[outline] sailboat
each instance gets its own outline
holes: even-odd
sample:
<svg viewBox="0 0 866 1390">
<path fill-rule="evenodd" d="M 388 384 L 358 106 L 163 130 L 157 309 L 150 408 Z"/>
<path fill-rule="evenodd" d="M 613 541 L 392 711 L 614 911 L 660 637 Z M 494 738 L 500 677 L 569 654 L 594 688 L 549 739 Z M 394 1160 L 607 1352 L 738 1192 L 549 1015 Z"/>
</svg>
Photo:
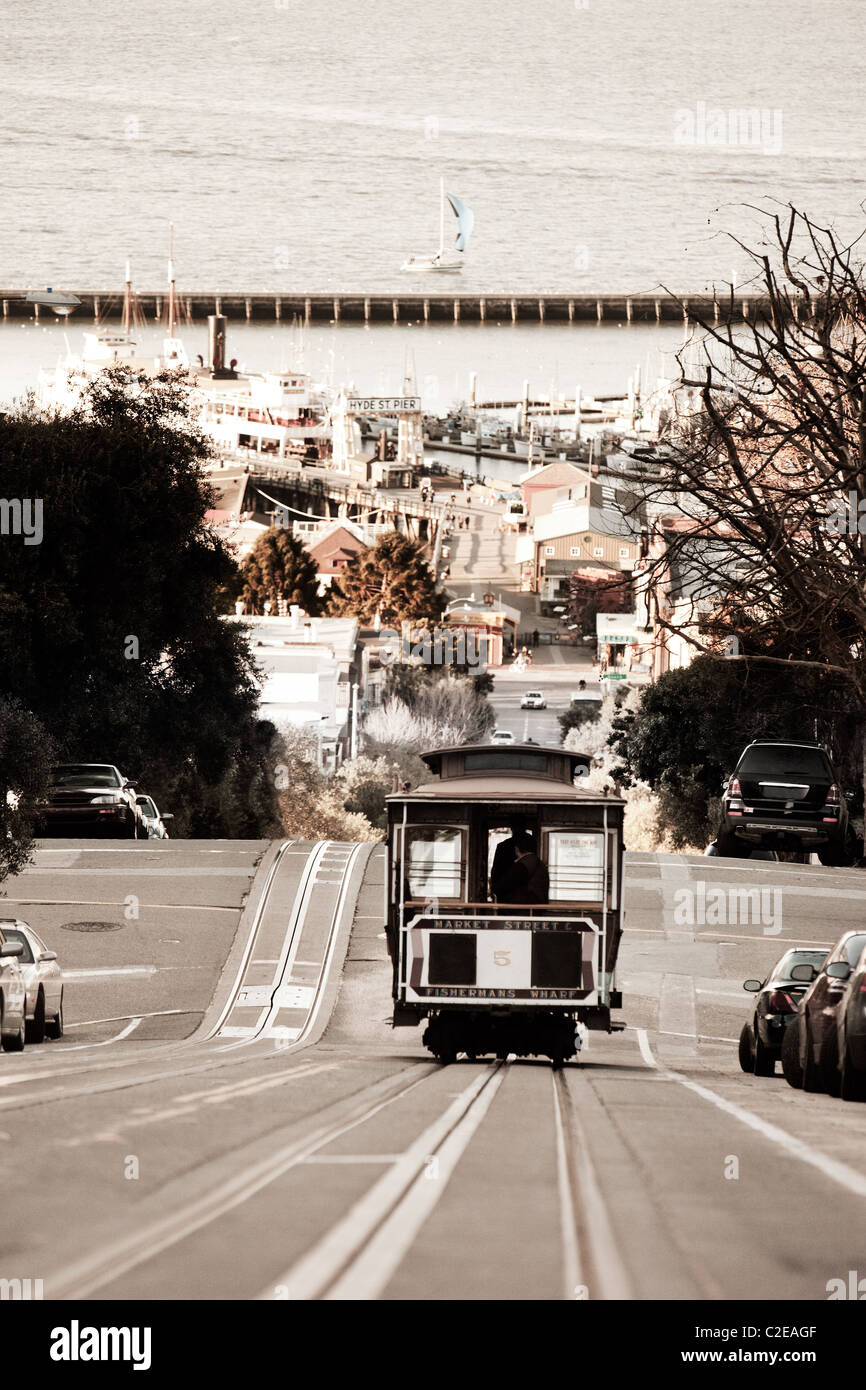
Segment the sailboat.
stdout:
<svg viewBox="0 0 866 1390">
<path fill-rule="evenodd" d="M 446 194 L 443 178 L 440 182 L 440 233 L 439 250 L 435 255 L 428 257 L 410 257 L 401 267 L 402 271 L 415 272 L 435 272 L 456 273 L 462 271 L 464 262 L 464 255 L 474 223 L 474 215 L 464 202 L 452 194 Z M 445 251 L 445 211 L 446 199 L 457 220 L 457 232 L 454 251 Z"/>
</svg>

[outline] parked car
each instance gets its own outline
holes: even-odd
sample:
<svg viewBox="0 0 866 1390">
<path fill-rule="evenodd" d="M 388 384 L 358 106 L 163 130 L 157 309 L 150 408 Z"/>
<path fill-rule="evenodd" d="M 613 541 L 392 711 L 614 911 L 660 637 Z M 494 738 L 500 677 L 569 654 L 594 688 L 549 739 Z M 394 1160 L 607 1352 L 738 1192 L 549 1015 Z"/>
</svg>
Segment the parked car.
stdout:
<svg viewBox="0 0 866 1390">
<path fill-rule="evenodd" d="M 838 1091 L 838 1044 L 836 1012 L 846 992 L 847 979 L 866 946 L 866 931 L 850 930 L 844 933 L 828 955 L 820 970 L 815 970 L 806 963 L 793 967 L 793 977 L 805 982 L 808 987 L 799 1002 L 796 1020 L 791 1026 L 782 1051 L 783 1072 L 790 1084 L 811 1091 L 827 1090 L 832 1094 Z M 832 967 L 844 962 L 850 968 L 841 973 Z"/>
<path fill-rule="evenodd" d="M 525 692 L 521 700 L 521 709 L 546 709 L 546 701 L 543 694 L 540 690 L 531 690 Z"/>
<path fill-rule="evenodd" d="M 721 855 L 734 857 L 747 847 L 784 849 L 806 853 L 816 851 L 823 865 L 850 864 L 855 854 L 855 842 L 849 819 L 847 801 L 854 793 L 843 793 L 840 779 L 825 749 L 817 744 L 782 742 L 753 742 L 743 751 L 731 776 L 723 784 L 722 825 L 716 838 Z"/>
<path fill-rule="evenodd" d="M 44 834 L 100 834 L 118 838 L 147 838 L 147 829 L 144 818 L 136 803 L 135 781 L 125 778 L 115 765 L 101 764 L 69 763 L 53 767 L 47 801 L 39 809 L 39 831 Z"/>
<path fill-rule="evenodd" d="M 144 819 L 149 839 L 156 839 L 165 840 L 170 837 L 165 823 L 174 819 L 173 813 L 160 813 L 153 799 L 146 795 L 137 795 L 136 803 Z"/>
<path fill-rule="evenodd" d="M 491 744 L 512 744 L 516 741 L 513 732 L 506 730 L 501 730 L 497 729 L 491 734 Z"/>
<path fill-rule="evenodd" d="M 744 982 L 744 989 L 757 995 L 753 1017 L 743 1025 L 739 1041 L 739 1060 L 742 1070 L 760 1076 L 774 1075 L 776 1061 L 780 1058 L 785 1031 L 797 1018 L 798 1002 L 808 987 L 806 982 L 798 979 L 790 973 L 794 967 L 805 964 L 819 971 L 827 955 L 826 950 L 795 948 L 786 951 L 773 967 L 765 980 L 749 979 Z"/>
<path fill-rule="evenodd" d="M 21 942 L 23 952 L 19 958 L 26 992 L 25 1016 L 27 1042 L 42 1043 L 47 1038 L 60 1038 L 63 1034 L 63 979 L 56 952 L 50 950 L 34 930 L 24 920 L 16 919 L 0 919 L 0 928 L 6 941 Z"/>
<path fill-rule="evenodd" d="M 0 925 L 0 1042 L 4 1051 L 21 1051 L 25 1044 L 26 1027 L 25 1023 L 26 991 L 20 960 L 22 949 L 20 941 L 7 940 Z"/>
<path fill-rule="evenodd" d="M 855 963 L 852 967 L 847 960 L 835 962 L 831 968 L 833 978 L 844 984 L 844 991 L 836 1011 L 836 1049 L 828 1040 L 824 1050 L 824 1082 L 830 1094 L 838 1094 L 846 1101 L 866 1101 L 866 982 L 866 945 Z M 837 1075 L 833 1075 L 834 1060 Z"/>
</svg>

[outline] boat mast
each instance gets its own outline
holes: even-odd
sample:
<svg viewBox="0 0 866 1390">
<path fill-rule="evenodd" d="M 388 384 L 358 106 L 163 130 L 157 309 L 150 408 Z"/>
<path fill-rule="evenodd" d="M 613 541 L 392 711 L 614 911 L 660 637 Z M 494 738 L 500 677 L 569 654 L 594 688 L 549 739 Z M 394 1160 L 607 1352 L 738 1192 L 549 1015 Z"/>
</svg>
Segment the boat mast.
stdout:
<svg viewBox="0 0 866 1390">
<path fill-rule="evenodd" d="M 168 270 L 169 292 L 169 305 L 168 334 L 169 338 L 174 338 L 175 306 L 175 283 L 173 261 L 173 224 L 170 223 L 169 248 Z"/>
<path fill-rule="evenodd" d="M 131 308 L 131 268 L 129 259 L 127 259 L 126 266 L 123 318 L 123 333 L 128 338 L 131 332 L 131 323 L 132 319 Z"/>
<path fill-rule="evenodd" d="M 439 259 L 442 260 L 444 255 L 444 228 L 445 206 L 444 181 L 444 177 L 440 179 L 440 230 Z"/>
</svg>

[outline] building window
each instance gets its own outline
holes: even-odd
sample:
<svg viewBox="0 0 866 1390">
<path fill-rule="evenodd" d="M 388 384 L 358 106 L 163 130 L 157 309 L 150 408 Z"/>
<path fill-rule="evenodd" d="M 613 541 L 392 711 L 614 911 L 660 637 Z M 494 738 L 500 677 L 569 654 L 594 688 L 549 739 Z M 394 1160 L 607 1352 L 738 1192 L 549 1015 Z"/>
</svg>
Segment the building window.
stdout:
<svg viewBox="0 0 866 1390">
<path fill-rule="evenodd" d="M 596 546 L 593 550 L 593 556 L 596 558 L 602 558 L 604 553 L 602 546 Z"/>
<path fill-rule="evenodd" d="M 547 557 L 553 557 L 555 553 L 555 546 L 544 546 L 544 555 Z"/>
<path fill-rule="evenodd" d="M 571 546 L 570 549 L 570 558 L 579 558 L 581 553 L 579 546 Z"/>
<path fill-rule="evenodd" d="M 619 558 L 624 559 L 629 558 L 630 552 L 629 547 L 625 546 L 621 546 L 619 549 Z"/>
</svg>

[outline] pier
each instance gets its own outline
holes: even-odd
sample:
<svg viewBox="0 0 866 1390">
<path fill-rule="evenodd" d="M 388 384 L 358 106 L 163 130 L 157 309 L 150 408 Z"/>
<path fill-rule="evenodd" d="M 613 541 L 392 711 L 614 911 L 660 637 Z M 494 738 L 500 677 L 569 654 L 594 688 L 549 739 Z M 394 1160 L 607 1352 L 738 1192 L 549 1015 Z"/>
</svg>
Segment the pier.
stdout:
<svg viewBox="0 0 866 1390">
<path fill-rule="evenodd" d="M 409 324 L 438 323 L 617 323 L 688 322 L 693 318 L 719 323 L 767 318 L 770 308 L 766 296 L 740 291 L 733 295 L 707 292 L 676 297 L 661 291 L 641 294 L 465 294 L 440 290 L 434 293 L 346 294 L 176 292 L 176 311 L 181 322 L 205 321 L 210 314 L 222 314 L 233 322 L 374 323 Z M 123 290 L 70 290 L 81 302 L 74 310 L 77 321 L 101 322 L 122 316 Z M 0 312 L 3 318 L 50 319 L 51 306 L 28 303 L 23 290 L 0 289 Z M 136 313 L 153 322 L 165 317 L 168 291 L 135 291 L 134 297 Z"/>
</svg>

